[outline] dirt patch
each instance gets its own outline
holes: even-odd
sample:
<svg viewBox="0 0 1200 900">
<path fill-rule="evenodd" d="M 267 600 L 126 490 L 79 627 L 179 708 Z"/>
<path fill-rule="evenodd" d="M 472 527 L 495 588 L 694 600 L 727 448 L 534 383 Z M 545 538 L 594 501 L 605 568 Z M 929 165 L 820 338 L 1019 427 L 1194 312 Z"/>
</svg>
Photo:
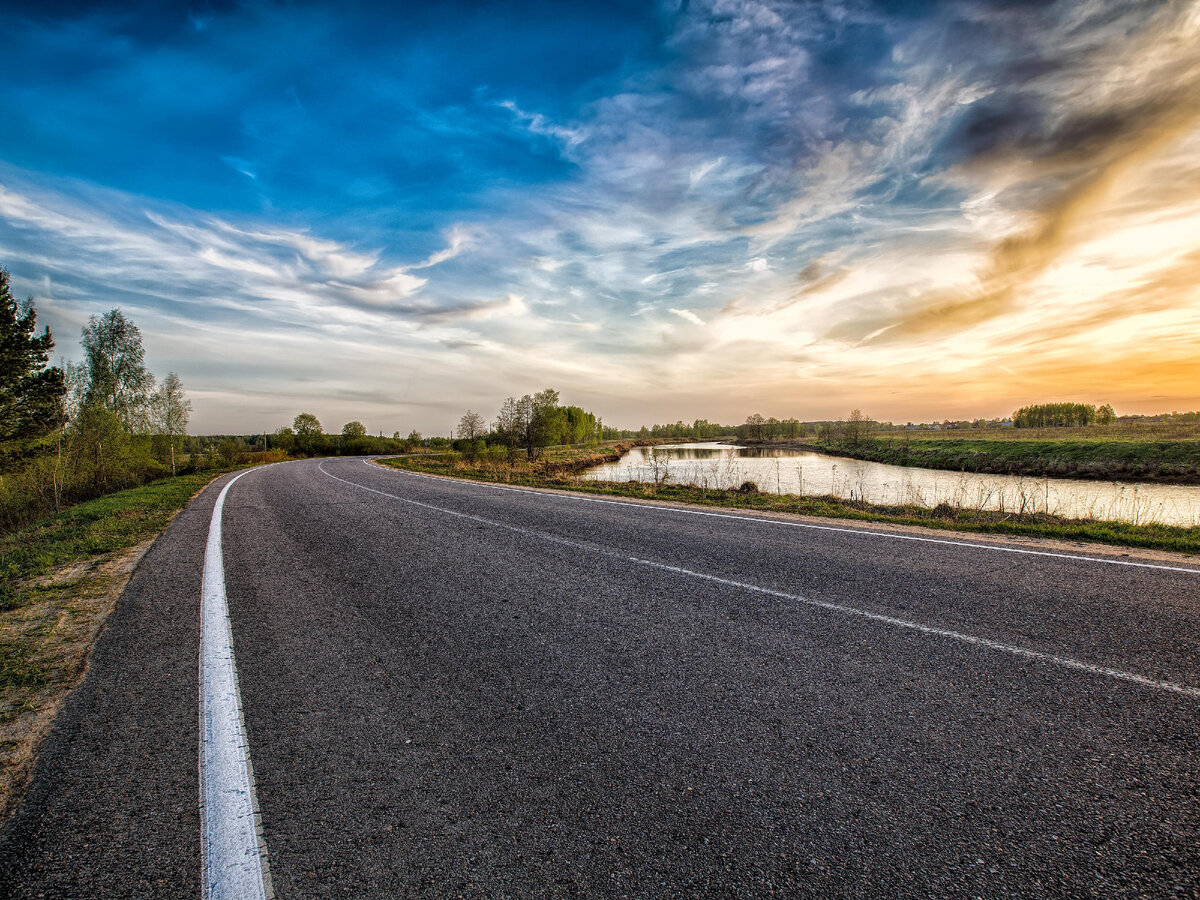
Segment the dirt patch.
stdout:
<svg viewBox="0 0 1200 900">
<path fill-rule="evenodd" d="M 84 678 L 94 643 L 139 561 L 156 538 L 150 538 L 127 550 L 66 566 L 32 583 L 33 601 L 0 617 L 0 646 L 23 658 L 22 668 L 7 678 L 0 689 L 0 823 L 13 813 L 29 782 L 38 749 L 64 699 Z"/>
</svg>

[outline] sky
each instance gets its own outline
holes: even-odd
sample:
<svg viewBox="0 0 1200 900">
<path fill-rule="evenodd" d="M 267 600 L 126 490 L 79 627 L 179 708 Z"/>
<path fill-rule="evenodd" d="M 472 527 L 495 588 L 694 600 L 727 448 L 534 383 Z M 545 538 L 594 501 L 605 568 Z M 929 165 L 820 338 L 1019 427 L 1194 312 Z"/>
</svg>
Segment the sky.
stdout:
<svg viewBox="0 0 1200 900">
<path fill-rule="evenodd" d="M 550 387 L 619 428 L 701 417 L 733 424 L 751 414 L 842 419 L 853 408 L 895 422 L 1002 416 L 1027 403 L 1074 399 L 1141 413 L 1200 408 L 1200 1 L 918 2 L 725 0 L 591 3 L 39 3 L 2 4 L 6 76 L 0 80 L 0 261 L 52 330 L 62 359 L 79 359 L 78 333 L 89 317 L 119 306 L 141 329 L 152 372 L 177 371 L 193 404 L 193 433 L 268 432 L 312 411 L 330 431 L 355 418 L 373 432 L 447 434 L 468 407 L 491 418 L 504 398 Z"/>
</svg>

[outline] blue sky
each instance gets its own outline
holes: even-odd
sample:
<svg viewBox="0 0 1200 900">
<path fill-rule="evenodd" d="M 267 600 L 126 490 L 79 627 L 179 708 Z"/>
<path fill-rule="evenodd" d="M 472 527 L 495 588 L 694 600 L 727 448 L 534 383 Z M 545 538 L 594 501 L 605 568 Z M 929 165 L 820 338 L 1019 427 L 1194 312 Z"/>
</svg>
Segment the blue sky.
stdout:
<svg viewBox="0 0 1200 900">
<path fill-rule="evenodd" d="M 697 416 L 737 422 L 750 412 L 807 418 L 844 416 L 852 406 L 894 420 L 1002 414 L 1025 402 L 1068 397 L 1140 412 L 1197 405 L 1195 335 L 1200 324 L 1200 137 L 1194 99 L 1200 89 L 1200 16 L 1195 2 L 925 3 L 715 1 L 700 3 L 221 4 L 21 4 L 6 9 L 6 77 L 0 84 L 0 260 L 53 329 L 64 357 L 78 356 L 77 333 L 88 316 L 119 305 L 142 327 L 152 369 L 178 371 L 194 401 L 194 431 L 271 430 L 307 409 L 332 429 L 355 417 L 373 431 L 446 433 L 467 406 L 491 415 L 504 397 L 551 386 L 619 426 Z"/>
</svg>

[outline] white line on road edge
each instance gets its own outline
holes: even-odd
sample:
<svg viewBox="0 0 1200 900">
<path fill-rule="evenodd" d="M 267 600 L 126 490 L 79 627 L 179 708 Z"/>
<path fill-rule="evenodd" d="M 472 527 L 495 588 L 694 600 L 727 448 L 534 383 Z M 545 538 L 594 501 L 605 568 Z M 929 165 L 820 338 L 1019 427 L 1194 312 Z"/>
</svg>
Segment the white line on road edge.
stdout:
<svg viewBox="0 0 1200 900">
<path fill-rule="evenodd" d="M 1200 575 L 1200 569 L 1048 551 L 1033 550 L 997 544 L 980 543 L 891 532 L 881 532 L 860 528 L 833 526 L 791 521 L 761 516 L 753 516 L 711 512 L 672 506 L 582 496 L 559 491 L 536 490 L 498 485 L 466 479 L 440 476 L 374 465 L 373 468 L 417 478 L 423 478 L 516 493 L 548 495 L 566 500 L 636 508 L 655 512 L 724 519 L 805 529 L 963 547 L 998 552 L 1048 557 L 1104 564 L 1178 572 Z"/>
<path fill-rule="evenodd" d="M 752 584 L 632 556 L 597 545 L 562 538 L 542 532 L 481 517 L 398 496 L 347 480 L 331 474 L 318 464 L 323 474 L 340 482 L 405 503 L 555 543 L 644 566 L 716 583 L 828 611 L 834 612 L 1004 653 L 1081 672 L 1115 679 L 1200 700 L 1200 688 L 1148 677 L 951 630 L 945 629 L 841 604 L 817 600 Z"/>
<path fill-rule="evenodd" d="M 221 490 L 213 510 L 206 549 L 202 588 L 200 657 L 200 750 L 199 759 L 202 853 L 202 900 L 269 900 L 273 896 L 265 843 L 261 832 L 252 771 L 241 706 L 226 595 L 222 549 L 222 513 L 228 491 L 247 471 L 234 476 Z"/>
</svg>

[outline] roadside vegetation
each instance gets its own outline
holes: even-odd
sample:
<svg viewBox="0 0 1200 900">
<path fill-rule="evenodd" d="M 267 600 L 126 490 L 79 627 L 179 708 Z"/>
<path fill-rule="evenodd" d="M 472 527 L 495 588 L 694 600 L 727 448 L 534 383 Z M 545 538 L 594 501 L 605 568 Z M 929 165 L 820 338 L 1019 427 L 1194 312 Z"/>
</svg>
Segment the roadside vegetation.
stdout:
<svg viewBox="0 0 1200 900">
<path fill-rule="evenodd" d="M 540 486 L 548 484 L 571 484 L 578 474 L 593 467 L 617 461 L 633 447 L 672 442 L 672 439 L 661 438 L 648 441 L 606 441 L 584 446 L 562 446 L 544 449 L 537 459 L 532 461 L 520 456 L 510 459 L 501 447 L 497 451 L 489 448 L 472 456 L 453 450 L 446 452 L 407 458 L 392 458 L 381 460 L 389 465 L 423 473 L 470 478 L 508 484 Z"/>
<path fill-rule="evenodd" d="M 83 362 L 62 368 L 48 365 L 54 341 L 48 329 L 36 332 L 36 312 L 31 299 L 19 303 L 11 292 L 8 272 L 0 269 L 0 534 L 78 503 L 180 472 L 190 405 L 177 374 L 170 372 L 160 384 L 146 368 L 140 329 L 118 309 L 91 318 L 82 331 Z M 198 460 L 188 457 L 193 470 Z"/>
<path fill-rule="evenodd" d="M 630 447 L 644 443 L 636 441 L 608 442 L 597 448 L 558 448 L 539 462 L 509 465 L 500 459 L 468 459 L 456 453 L 425 457 L 384 459 L 380 462 L 392 467 L 421 473 L 539 488 L 548 488 L 637 499 L 664 501 L 730 509 L 742 509 L 905 525 L 915 525 L 945 530 L 1093 542 L 1183 553 L 1200 553 L 1200 529 L 1150 524 L 1140 525 L 1118 522 L 1069 519 L 1038 512 L 998 512 L 941 504 L 932 508 L 913 505 L 879 505 L 828 496 L 802 496 L 761 492 L 749 482 L 736 489 L 716 489 L 702 486 L 672 483 L 665 478 L 657 481 L 597 481 L 579 477 L 584 470 L 619 458 Z"/>
</svg>

